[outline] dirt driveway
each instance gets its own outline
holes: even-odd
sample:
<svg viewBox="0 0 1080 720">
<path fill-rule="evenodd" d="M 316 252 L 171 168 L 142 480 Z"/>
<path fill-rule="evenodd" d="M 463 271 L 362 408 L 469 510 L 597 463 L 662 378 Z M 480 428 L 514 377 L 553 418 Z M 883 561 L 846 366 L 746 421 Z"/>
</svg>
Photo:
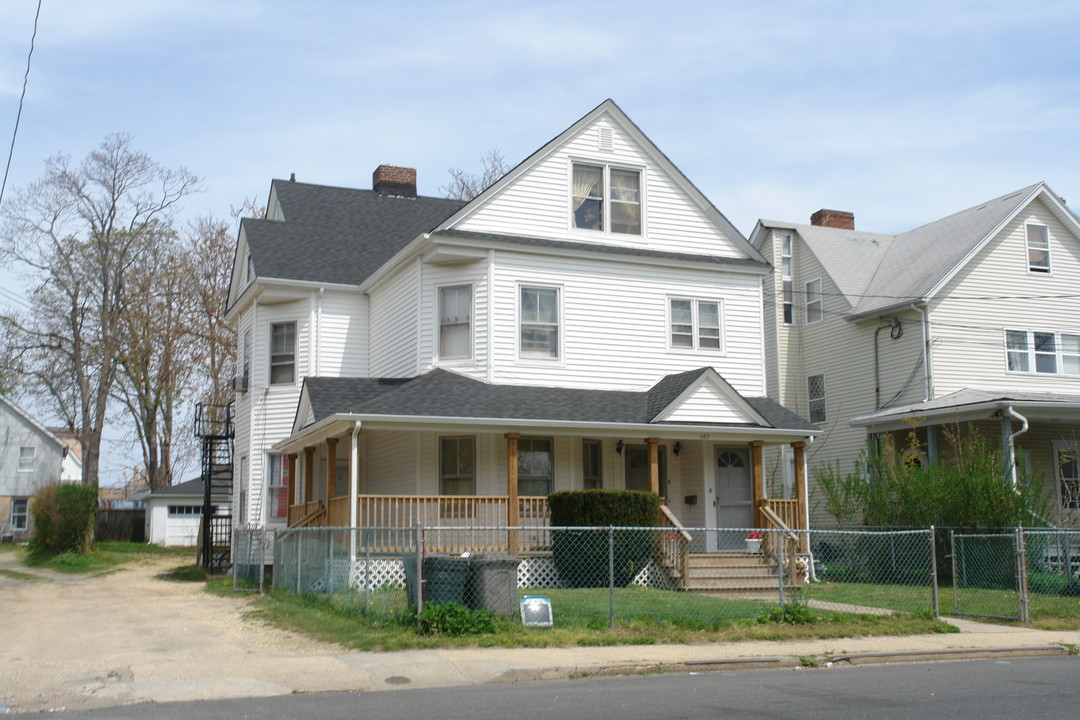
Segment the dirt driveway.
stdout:
<svg viewBox="0 0 1080 720">
<path fill-rule="evenodd" d="M 191 561 L 173 555 L 138 561 L 102 577 L 71 576 L 27 568 L 18 563 L 16 553 L 1 552 L 0 568 L 35 575 L 35 581 L 0 573 L 0 712 L 107 706 L 157 700 L 250 696 L 286 693 L 294 689 L 316 690 L 363 684 L 364 677 L 352 677 L 335 659 L 343 650 L 268 627 L 244 617 L 249 601 L 244 596 L 223 598 L 205 594 L 200 583 L 171 582 L 155 576 Z"/>
</svg>

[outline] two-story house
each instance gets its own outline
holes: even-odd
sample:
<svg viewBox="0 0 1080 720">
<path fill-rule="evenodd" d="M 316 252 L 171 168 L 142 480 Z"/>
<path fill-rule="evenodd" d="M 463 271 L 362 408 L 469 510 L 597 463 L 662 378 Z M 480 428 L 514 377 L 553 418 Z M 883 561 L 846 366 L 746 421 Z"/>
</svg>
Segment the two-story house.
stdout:
<svg viewBox="0 0 1080 720">
<path fill-rule="evenodd" d="M 999 440 L 1005 466 L 1014 469 L 1021 452 L 1025 468 L 1043 475 L 1066 515 L 1080 506 L 1077 457 L 1080 417 L 1080 222 L 1045 183 L 1037 183 L 898 235 L 857 231 L 852 213 L 823 210 L 812 215 L 810 225 L 760 220 L 750 239 L 774 267 L 765 284 L 765 335 L 769 396 L 809 418 L 822 431 L 808 454 L 813 487 L 813 469 L 839 461 L 842 472 L 851 472 L 869 437 L 902 451 L 913 427 L 919 440 L 921 460 L 933 461 L 943 448 L 943 433 L 970 428 Z M 777 452 L 765 462 L 783 468 L 785 455 Z M 830 522 L 822 515 L 814 523 Z"/>
<path fill-rule="evenodd" d="M 34 495 L 40 487 L 60 480 L 65 453 L 65 443 L 12 402 L 0 397 L 0 531 L 0 539 L 27 540 L 32 532 L 30 506 Z"/>
<path fill-rule="evenodd" d="M 464 518 L 475 524 L 512 525 L 543 514 L 546 494 L 563 489 L 626 488 L 651 491 L 665 498 L 665 521 L 695 527 L 756 527 L 778 520 L 791 527 L 806 527 L 805 492 L 774 500 L 767 498 L 762 449 L 782 445 L 798 464 L 815 428 L 766 396 L 765 345 L 762 336 L 762 280 L 771 269 L 763 257 L 610 99 L 570 126 L 470 202 L 417 196 L 415 170 L 383 165 L 375 171 L 371 191 L 274 180 L 265 218 L 241 221 L 227 315 L 237 326 L 241 375 L 236 381 L 236 521 L 257 526 L 386 526 Z"/>
</svg>

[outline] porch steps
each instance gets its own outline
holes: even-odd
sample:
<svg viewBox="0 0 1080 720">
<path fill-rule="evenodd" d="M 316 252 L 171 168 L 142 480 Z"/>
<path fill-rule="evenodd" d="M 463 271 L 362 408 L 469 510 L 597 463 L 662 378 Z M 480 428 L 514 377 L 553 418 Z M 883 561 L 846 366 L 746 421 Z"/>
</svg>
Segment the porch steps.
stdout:
<svg viewBox="0 0 1080 720">
<path fill-rule="evenodd" d="M 761 553 L 710 553 L 706 554 L 691 554 L 687 560 L 687 575 L 683 589 L 690 592 L 759 592 L 777 588 L 777 579 L 775 565 L 770 558 Z"/>
</svg>

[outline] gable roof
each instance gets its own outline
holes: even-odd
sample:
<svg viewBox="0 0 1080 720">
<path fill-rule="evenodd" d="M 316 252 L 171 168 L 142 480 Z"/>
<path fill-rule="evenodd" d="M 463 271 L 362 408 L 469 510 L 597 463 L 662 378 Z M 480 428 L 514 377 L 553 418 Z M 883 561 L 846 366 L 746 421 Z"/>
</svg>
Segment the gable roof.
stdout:
<svg viewBox="0 0 1080 720">
<path fill-rule="evenodd" d="M 243 219 L 241 225 L 252 260 L 256 277 L 263 278 L 346 284 L 359 284 L 420 234 L 428 231 L 463 205 L 462 201 L 428 197 L 407 198 L 382 194 L 373 190 L 361 190 L 275 180 L 271 184 L 285 220 Z"/>
<path fill-rule="evenodd" d="M 648 424 L 663 425 L 657 418 L 688 389 L 706 376 L 719 377 L 712 368 L 703 368 L 665 377 L 647 391 L 627 391 L 491 384 L 439 367 L 419 376 L 405 379 L 309 377 L 305 379 L 293 432 L 340 415 L 357 415 L 402 417 L 547 421 L 559 423 Z M 712 425 L 755 426 L 815 433 L 816 427 L 767 398 L 742 398 L 758 417 L 739 423 L 707 423 Z"/>
<path fill-rule="evenodd" d="M 618 106 L 613 100 L 607 99 L 517 165 L 475 198 L 441 223 L 437 230 L 451 230 L 471 216 L 520 177 L 542 162 L 582 130 L 602 116 L 607 116 L 630 135 L 633 139 L 680 188 L 701 210 L 747 258 L 762 263 L 766 262 L 761 254 L 715 206 L 639 128 Z"/>
<path fill-rule="evenodd" d="M 898 235 L 881 234 L 763 220 L 759 222 L 759 227 L 796 230 L 851 305 L 851 317 L 858 317 L 929 299 L 995 236 L 999 230 L 1035 199 L 1041 197 L 1060 220 L 1080 236 L 1080 223 L 1045 183 L 1040 182 L 979 204 Z"/>
<path fill-rule="evenodd" d="M 58 446 L 62 451 L 66 451 L 66 443 L 47 428 L 36 421 L 33 417 L 9 400 L 0 395 L 0 407 L 6 408 L 11 414 L 20 419 L 29 426 L 46 440 Z"/>
</svg>

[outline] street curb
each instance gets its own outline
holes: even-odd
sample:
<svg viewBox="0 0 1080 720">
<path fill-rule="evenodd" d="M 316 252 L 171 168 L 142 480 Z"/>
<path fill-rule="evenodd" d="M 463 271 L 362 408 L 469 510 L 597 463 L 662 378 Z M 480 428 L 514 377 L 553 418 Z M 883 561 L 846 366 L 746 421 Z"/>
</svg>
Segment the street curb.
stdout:
<svg viewBox="0 0 1080 720">
<path fill-rule="evenodd" d="M 1051 655 L 1068 655 L 1070 651 L 1067 647 L 1060 645 L 986 648 L 962 648 L 870 653 L 857 653 L 832 656 L 829 660 L 833 662 L 847 662 L 853 664 L 874 664 L 894 662 L 913 662 L 937 660 L 1012 657 L 1044 656 Z"/>
</svg>

